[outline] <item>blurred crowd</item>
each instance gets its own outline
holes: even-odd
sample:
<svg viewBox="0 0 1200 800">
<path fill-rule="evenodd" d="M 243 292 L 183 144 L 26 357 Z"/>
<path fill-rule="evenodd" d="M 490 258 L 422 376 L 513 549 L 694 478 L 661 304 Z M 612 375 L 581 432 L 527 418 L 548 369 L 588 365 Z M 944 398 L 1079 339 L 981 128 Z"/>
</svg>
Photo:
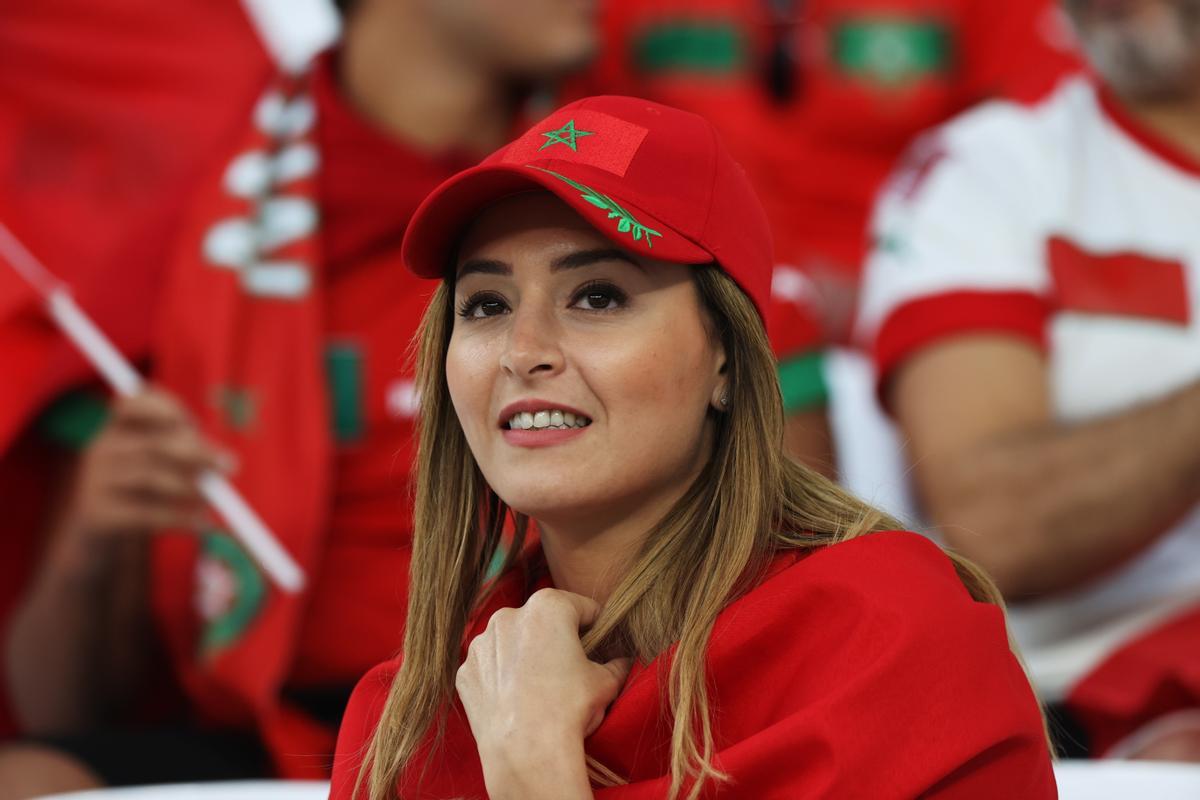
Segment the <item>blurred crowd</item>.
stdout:
<svg viewBox="0 0 1200 800">
<path fill-rule="evenodd" d="M 1200 13 L 1200 0 L 353 0 L 280 3 L 230 0 L 42 0 L 0 5 L 0 219 L 61 281 L 152 387 L 116 398 L 46 315 L 39 293 L 0 260 L 0 800 L 91 786 L 268 776 L 327 778 L 339 718 L 356 680 L 399 647 L 406 605 L 414 393 L 408 348 L 431 288 L 397 264 L 404 225 L 424 196 L 446 177 L 479 160 L 563 99 L 592 94 L 639 95 L 710 118 L 755 184 L 773 225 L 776 266 L 770 313 L 791 454 L 978 562 L 1007 594 L 1011 624 L 1063 755 L 1200 761 Z M 303 568 L 308 584 L 295 594 L 275 587 L 206 506 L 195 479 L 209 469 L 228 477 Z M 589 134 L 581 125 L 554 134 L 569 143 Z"/>
</svg>

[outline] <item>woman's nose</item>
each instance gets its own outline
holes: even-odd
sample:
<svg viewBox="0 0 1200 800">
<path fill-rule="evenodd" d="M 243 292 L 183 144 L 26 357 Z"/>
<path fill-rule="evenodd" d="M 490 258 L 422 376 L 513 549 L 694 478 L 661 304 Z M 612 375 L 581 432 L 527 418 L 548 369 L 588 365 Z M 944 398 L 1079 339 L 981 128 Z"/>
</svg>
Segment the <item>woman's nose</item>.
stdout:
<svg viewBox="0 0 1200 800">
<path fill-rule="evenodd" d="M 501 368 L 515 377 L 531 377 L 540 373 L 551 374 L 557 373 L 562 368 L 563 360 L 560 344 L 561 332 L 551 310 L 525 306 L 514 310 L 508 336 L 507 346 L 501 358 Z"/>
</svg>

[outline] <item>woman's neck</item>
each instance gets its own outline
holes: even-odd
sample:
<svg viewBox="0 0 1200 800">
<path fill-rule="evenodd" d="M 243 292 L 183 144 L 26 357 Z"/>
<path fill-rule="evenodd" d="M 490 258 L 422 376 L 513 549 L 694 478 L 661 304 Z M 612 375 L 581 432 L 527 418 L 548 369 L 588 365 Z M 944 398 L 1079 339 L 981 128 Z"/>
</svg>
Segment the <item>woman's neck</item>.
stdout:
<svg viewBox="0 0 1200 800">
<path fill-rule="evenodd" d="M 416 148 L 432 152 L 457 149 L 486 154 L 503 143 L 508 133 L 514 111 L 505 80 L 484 64 L 453 46 L 420 15 L 419 4 L 403 2 L 371 2 L 361 0 L 347 19 L 340 61 L 340 88 L 352 106 L 373 123 Z"/>
<path fill-rule="evenodd" d="M 547 565 L 556 588 L 589 597 L 604 605 L 640 552 L 650 532 L 667 514 L 692 483 L 690 478 L 686 483 L 648 499 L 629 503 L 613 503 L 602 511 L 595 510 L 552 520 L 538 519 L 538 530 Z"/>
</svg>

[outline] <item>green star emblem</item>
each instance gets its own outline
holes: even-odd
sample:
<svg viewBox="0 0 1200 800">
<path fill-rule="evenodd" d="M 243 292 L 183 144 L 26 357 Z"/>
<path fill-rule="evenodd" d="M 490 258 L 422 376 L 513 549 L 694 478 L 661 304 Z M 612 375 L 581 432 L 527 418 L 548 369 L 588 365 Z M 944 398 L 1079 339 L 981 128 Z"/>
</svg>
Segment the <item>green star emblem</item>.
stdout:
<svg viewBox="0 0 1200 800">
<path fill-rule="evenodd" d="M 573 151 L 578 152 L 577 145 L 577 138 L 595 134 L 591 132 L 576 129 L 573 118 L 560 128 L 556 130 L 544 132 L 540 134 L 548 139 L 539 149 L 539 152 L 555 144 L 562 144 L 567 146 Z"/>
</svg>

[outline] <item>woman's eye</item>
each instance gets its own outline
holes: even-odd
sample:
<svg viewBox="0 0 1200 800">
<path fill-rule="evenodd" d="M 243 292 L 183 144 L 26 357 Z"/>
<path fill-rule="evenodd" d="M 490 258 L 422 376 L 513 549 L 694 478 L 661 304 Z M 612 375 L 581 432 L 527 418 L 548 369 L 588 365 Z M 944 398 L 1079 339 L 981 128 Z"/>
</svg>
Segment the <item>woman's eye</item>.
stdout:
<svg viewBox="0 0 1200 800">
<path fill-rule="evenodd" d="M 458 309 L 458 315 L 465 318 L 476 319 L 498 316 L 507 312 L 507 305 L 503 299 L 492 295 L 474 295 L 461 302 Z"/>
<path fill-rule="evenodd" d="M 626 295 L 614 286 L 600 285 L 594 285 L 583 288 L 577 295 L 573 303 L 573 307 L 596 311 L 613 310 L 623 305 L 626 299 Z"/>
</svg>

